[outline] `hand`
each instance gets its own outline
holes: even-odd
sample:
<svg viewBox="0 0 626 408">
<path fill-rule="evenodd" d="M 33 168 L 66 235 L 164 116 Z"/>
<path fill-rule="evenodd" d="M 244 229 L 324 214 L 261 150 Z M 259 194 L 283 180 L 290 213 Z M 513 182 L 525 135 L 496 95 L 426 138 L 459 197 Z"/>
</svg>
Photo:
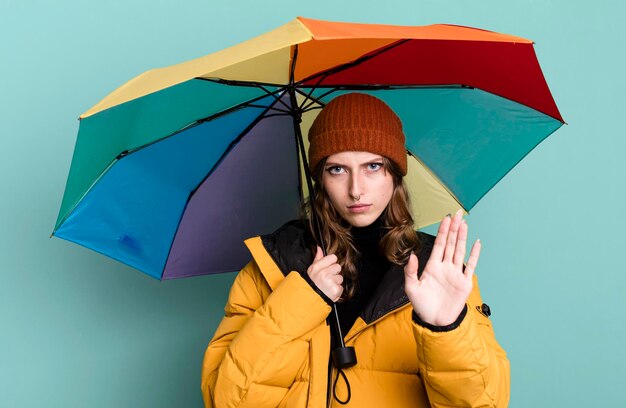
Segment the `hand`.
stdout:
<svg viewBox="0 0 626 408">
<path fill-rule="evenodd" d="M 404 269 L 405 275 L 405 291 L 411 302 L 415 312 L 424 322 L 437 326 L 446 326 L 453 323 L 459 316 L 472 289 L 473 284 L 472 277 L 479 258 L 481 246 L 479 239 L 473 244 L 464 273 L 463 262 L 465 257 L 468 227 L 460 210 L 452 217 L 447 216 L 441 221 L 430 257 L 419 280 L 417 276 L 418 266 L 418 258 L 412 253 Z"/>
<path fill-rule="evenodd" d="M 343 277 L 340 273 L 341 271 L 341 267 L 337 262 L 337 255 L 331 254 L 323 257 L 323 250 L 318 246 L 314 260 L 307 270 L 307 274 L 316 286 L 320 290 L 330 299 L 334 302 L 338 301 L 343 291 Z"/>
</svg>

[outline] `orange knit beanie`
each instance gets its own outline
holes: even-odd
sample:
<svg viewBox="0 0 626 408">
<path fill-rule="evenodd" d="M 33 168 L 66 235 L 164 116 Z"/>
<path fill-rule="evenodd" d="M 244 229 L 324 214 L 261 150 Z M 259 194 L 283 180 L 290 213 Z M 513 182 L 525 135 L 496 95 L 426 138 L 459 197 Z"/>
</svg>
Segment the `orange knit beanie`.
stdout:
<svg viewBox="0 0 626 408">
<path fill-rule="evenodd" d="M 403 175 L 407 174 L 407 161 L 405 143 L 401 120 L 386 103 L 376 97 L 361 93 L 349 93 L 334 98 L 324 107 L 314 121 L 309 131 L 308 138 L 310 143 L 309 150 L 309 165 L 312 172 L 322 159 L 336 153 L 347 151 L 365 151 L 382 155 L 386 157 L 398 165 Z"/>
</svg>

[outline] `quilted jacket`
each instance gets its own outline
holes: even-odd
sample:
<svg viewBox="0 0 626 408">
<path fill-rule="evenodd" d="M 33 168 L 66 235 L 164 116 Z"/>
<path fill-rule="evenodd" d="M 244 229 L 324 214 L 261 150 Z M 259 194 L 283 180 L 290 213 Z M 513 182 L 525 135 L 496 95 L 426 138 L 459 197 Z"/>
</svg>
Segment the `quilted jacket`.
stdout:
<svg viewBox="0 0 626 408">
<path fill-rule="evenodd" d="M 287 224 L 273 234 L 251 238 L 245 242 L 254 259 L 238 273 L 231 289 L 223 318 L 207 348 L 203 362 L 201 388 L 206 407 L 326 407 L 329 400 L 332 407 L 343 406 L 327 394 L 329 378 L 335 379 L 337 370 L 329 366 L 330 342 L 330 328 L 327 321 L 331 308 L 302 276 L 313 259 L 311 238 L 302 222 L 295 221 Z M 403 289 L 404 274 L 401 267 L 392 266 L 386 273 L 376 291 L 345 337 L 346 345 L 355 347 L 358 364 L 344 371 L 351 390 L 351 397 L 347 407 L 506 407 L 509 399 L 509 363 L 505 353 L 496 341 L 490 320 L 485 312 L 476 279 L 465 309 L 455 327 L 439 328 L 417 324 L 412 317 L 412 307 Z M 420 267 L 426 265 L 435 237 L 421 233 L 422 248 L 418 255 Z M 340 378 L 334 390 L 339 400 L 347 399 L 347 383 Z"/>
</svg>

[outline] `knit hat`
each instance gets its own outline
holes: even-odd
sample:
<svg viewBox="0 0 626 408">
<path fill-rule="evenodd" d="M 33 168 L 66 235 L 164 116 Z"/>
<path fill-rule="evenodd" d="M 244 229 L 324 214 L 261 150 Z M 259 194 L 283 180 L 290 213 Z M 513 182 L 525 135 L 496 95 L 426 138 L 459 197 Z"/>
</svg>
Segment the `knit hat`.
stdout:
<svg viewBox="0 0 626 408">
<path fill-rule="evenodd" d="M 407 174 L 407 163 L 405 143 L 401 120 L 386 103 L 376 97 L 367 94 L 357 93 L 349 93 L 334 98 L 323 108 L 314 121 L 309 131 L 308 138 L 310 143 L 309 150 L 309 165 L 312 172 L 322 159 L 336 153 L 347 151 L 365 151 L 378 154 L 388 158 L 398 165 L 403 175 Z"/>
</svg>

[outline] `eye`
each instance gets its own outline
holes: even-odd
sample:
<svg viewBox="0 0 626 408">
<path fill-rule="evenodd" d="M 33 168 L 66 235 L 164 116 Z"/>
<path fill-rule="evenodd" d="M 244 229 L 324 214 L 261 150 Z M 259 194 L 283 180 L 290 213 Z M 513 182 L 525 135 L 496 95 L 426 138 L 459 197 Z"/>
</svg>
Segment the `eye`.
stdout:
<svg viewBox="0 0 626 408">
<path fill-rule="evenodd" d="M 375 162 L 376 163 L 370 163 L 367 165 L 367 169 L 370 171 L 377 171 L 382 168 L 383 165 L 384 164 Z"/>
<path fill-rule="evenodd" d="M 331 166 L 326 168 L 326 171 L 333 175 L 337 175 L 340 174 L 344 172 L 344 169 L 340 166 Z"/>
</svg>

